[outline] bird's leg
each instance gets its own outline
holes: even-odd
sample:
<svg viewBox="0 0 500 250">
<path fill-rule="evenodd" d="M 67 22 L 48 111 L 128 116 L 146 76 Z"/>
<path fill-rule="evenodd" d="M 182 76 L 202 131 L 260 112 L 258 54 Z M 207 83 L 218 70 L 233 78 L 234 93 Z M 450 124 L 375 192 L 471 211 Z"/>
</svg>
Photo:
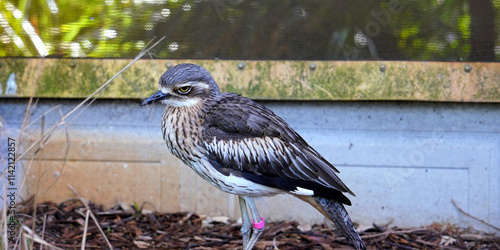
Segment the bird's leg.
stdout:
<svg viewBox="0 0 500 250">
<path fill-rule="evenodd" d="M 250 219 L 248 214 L 246 202 L 244 198 L 240 196 L 238 196 L 239 200 L 239 202 L 242 218 L 242 225 L 241 230 L 243 241 L 243 249 L 248 249 L 246 248 L 247 246 L 250 238 L 251 232 L 251 224 Z"/>
<path fill-rule="evenodd" d="M 252 197 L 243 197 L 243 198 L 246 202 L 251 210 L 253 219 L 252 223 L 253 227 L 253 231 L 250 239 L 247 246 L 245 247 L 244 245 L 244 250 L 248 250 L 252 249 L 263 232 L 264 230 L 265 224 L 263 218 L 259 216 L 259 214 L 256 206 Z"/>
</svg>

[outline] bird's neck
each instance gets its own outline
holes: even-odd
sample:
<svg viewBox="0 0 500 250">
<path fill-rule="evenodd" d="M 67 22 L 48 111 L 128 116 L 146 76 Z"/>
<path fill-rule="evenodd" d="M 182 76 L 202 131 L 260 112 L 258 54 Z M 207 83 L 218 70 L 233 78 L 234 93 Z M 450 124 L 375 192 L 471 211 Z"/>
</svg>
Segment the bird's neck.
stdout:
<svg viewBox="0 0 500 250">
<path fill-rule="evenodd" d="M 189 120 L 191 122 L 201 122 L 207 110 L 207 105 L 203 102 L 197 103 L 199 104 L 188 106 L 183 106 L 179 107 L 173 106 L 167 106 L 164 113 L 164 118 L 173 116 L 176 117 L 182 117 L 184 121 L 185 120 Z"/>
<path fill-rule="evenodd" d="M 203 122 L 203 105 L 195 105 L 197 106 L 177 107 L 167 106 L 164 113 L 162 124 L 162 132 L 167 146 L 172 153 L 188 165 L 194 160 L 190 158 L 201 156 L 202 152 L 196 152 L 198 147 L 197 146 L 198 141 L 196 138 L 201 135 L 201 125 Z"/>
</svg>

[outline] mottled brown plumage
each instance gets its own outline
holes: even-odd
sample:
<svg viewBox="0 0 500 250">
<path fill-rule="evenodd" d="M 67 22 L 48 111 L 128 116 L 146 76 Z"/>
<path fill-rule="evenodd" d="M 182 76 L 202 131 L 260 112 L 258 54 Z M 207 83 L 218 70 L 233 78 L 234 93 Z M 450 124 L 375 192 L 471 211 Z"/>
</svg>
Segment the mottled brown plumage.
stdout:
<svg viewBox="0 0 500 250">
<path fill-rule="evenodd" d="M 244 221 L 242 228 L 245 249 L 251 249 L 263 229 L 255 229 L 250 238 L 246 205 L 250 206 L 254 220 L 259 221 L 258 212 L 251 197 L 269 196 L 281 193 L 288 193 L 296 196 L 312 205 L 333 221 L 351 243 L 358 249 L 364 249 L 364 244 L 355 230 L 349 217 L 342 204 L 351 204 L 345 193 L 355 194 L 337 177 L 338 170 L 326 160 L 315 150 L 282 119 L 264 106 L 249 99 L 233 93 L 220 93 L 218 86 L 209 73 L 202 67 L 192 64 L 180 64 L 168 70 L 160 79 L 159 91 L 144 101 L 143 105 L 158 101 L 166 105 L 162 126 L 163 136 L 170 151 L 207 181 L 222 190 L 240 196 L 240 204 Z"/>
<path fill-rule="evenodd" d="M 294 187 L 299 186 L 305 188 L 311 188 L 329 198 L 334 198 L 343 203 L 350 205 L 350 201 L 341 192 L 354 193 L 337 177 L 338 170 L 324 159 L 318 152 L 311 147 L 282 119 L 264 106 L 244 97 L 231 93 L 224 93 L 208 104 L 209 108 L 207 113 L 204 117 L 201 145 L 205 147 L 210 156 L 214 160 L 224 169 L 233 169 L 239 171 L 246 171 L 248 175 L 257 175 L 252 181 L 266 185 L 272 185 L 275 181 L 286 180 L 287 186 Z M 231 143 L 232 146 L 226 153 L 221 152 L 224 146 Z M 289 191 L 278 183 L 276 187 Z"/>
</svg>

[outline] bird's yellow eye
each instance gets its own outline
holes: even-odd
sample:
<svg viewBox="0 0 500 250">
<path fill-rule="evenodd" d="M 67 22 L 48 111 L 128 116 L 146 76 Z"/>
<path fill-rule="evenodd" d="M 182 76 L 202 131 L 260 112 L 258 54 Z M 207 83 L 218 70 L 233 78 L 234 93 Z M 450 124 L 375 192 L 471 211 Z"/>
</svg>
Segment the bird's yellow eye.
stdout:
<svg viewBox="0 0 500 250">
<path fill-rule="evenodd" d="M 184 86 L 182 87 L 181 87 L 177 90 L 179 90 L 179 93 L 184 94 L 188 93 L 191 89 L 191 86 Z"/>
</svg>

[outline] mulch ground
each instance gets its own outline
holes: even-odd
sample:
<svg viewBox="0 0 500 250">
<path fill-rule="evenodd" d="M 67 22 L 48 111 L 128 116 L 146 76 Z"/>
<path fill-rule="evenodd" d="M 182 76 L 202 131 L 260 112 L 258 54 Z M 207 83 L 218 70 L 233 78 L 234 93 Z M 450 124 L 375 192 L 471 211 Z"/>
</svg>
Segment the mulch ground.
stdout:
<svg viewBox="0 0 500 250">
<path fill-rule="evenodd" d="M 64 249 L 80 249 L 84 241 L 87 249 L 99 249 L 108 248 L 110 244 L 114 249 L 241 249 L 241 240 L 240 225 L 223 217 L 211 218 L 191 213 L 156 213 L 138 212 L 139 208 L 133 206 L 126 208 L 117 206 L 105 211 L 101 206 L 90 203 L 84 206 L 80 200 L 71 200 L 58 204 L 48 202 L 37 205 L 35 210 L 33 206 L 23 205 L 18 212 L 18 217 L 23 225 L 29 228 L 34 228 L 37 235 L 45 241 L 54 246 Z M 428 227 L 404 229 L 395 227 L 374 226 L 360 233 L 369 249 L 500 249 L 500 237 L 463 229 L 448 225 L 434 224 Z M 302 226 L 295 222 L 284 221 L 266 224 L 266 229 L 254 249 L 351 249 L 340 234 L 324 225 Z M 98 227 L 92 218 L 92 214 L 98 220 Z M 87 206 L 91 211 L 87 219 Z M 40 245 L 35 242 L 35 249 L 39 249 Z"/>
</svg>

